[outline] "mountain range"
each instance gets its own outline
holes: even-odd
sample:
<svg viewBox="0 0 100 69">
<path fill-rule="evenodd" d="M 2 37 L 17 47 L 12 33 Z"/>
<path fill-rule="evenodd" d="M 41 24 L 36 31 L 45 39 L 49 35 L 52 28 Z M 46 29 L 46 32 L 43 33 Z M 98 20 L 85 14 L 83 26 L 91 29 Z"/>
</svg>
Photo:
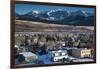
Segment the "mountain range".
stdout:
<svg viewBox="0 0 100 69">
<path fill-rule="evenodd" d="M 93 26 L 94 24 L 94 14 L 92 13 L 87 12 L 80 10 L 75 11 L 73 12 L 60 9 L 56 9 L 58 10 L 43 11 L 40 11 L 34 10 L 27 13 L 23 15 L 16 13 L 15 14 L 15 18 L 19 20 L 27 20 L 31 21 L 42 22 L 50 24 L 54 24 L 67 25 L 82 26 Z"/>
</svg>

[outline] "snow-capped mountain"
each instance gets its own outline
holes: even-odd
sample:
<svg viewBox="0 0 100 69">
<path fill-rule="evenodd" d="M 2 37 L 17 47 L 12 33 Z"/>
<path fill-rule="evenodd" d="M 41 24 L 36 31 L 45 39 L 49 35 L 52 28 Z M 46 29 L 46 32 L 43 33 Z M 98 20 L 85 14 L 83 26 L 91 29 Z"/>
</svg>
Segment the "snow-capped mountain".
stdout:
<svg viewBox="0 0 100 69">
<path fill-rule="evenodd" d="M 48 15 L 50 20 L 62 20 L 70 15 L 68 13 L 67 11 L 64 11 L 60 9 L 56 10 L 52 10 L 48 12 L 47 11 L 47 15 Z"/>
<path fill-rule="evenodd" d="M 20 15 L 19 19 L 23 19 L 28 20 L 36 21 L 48 23 L 58 24 L 71 25 L 89 25 L 87 26 L 93 25 L 93 19 L 94 15 L 91 13 L 90 13 L 80 10 L 74 11 L 76 12 L 67 11 L 60 9 L 56 9 L 58 10 L 43 11 L 40 11 L 34 10 L 24 15 Z"/>
</svg>

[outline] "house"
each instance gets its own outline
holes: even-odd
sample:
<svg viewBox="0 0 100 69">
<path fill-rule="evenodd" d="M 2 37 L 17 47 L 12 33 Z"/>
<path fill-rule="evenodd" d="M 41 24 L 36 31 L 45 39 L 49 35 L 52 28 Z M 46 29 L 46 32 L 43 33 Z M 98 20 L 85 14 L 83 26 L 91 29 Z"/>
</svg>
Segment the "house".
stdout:
<svg viewBox="0 0 100 69">
<path fill-rule="evenodd" d="M 72 49 L 72 56 L 76 57 L 77 58 L 84 58 L 91 57 L 91 49 L 81 48 L 82 49 L 74 48 L 76 49 Z"/>
<path fill-rule="evenodd" d="M 48 56 L 50 59 L 51 60 L 55 62 L 57 62 L 61 60 L 69 58 L 68 57 L 67 50 L 51 50 L 49 51 L 48 52 Z"/>
<path fill-rule="evenodd" d="M 24 56 L 25 58 L 26 63 L 27 62 L 36 61 L 38 58 L 39 57 L 35 54 L 31 52 L 20 52 L 22 53 L 18 53 Z"/>
</svg>

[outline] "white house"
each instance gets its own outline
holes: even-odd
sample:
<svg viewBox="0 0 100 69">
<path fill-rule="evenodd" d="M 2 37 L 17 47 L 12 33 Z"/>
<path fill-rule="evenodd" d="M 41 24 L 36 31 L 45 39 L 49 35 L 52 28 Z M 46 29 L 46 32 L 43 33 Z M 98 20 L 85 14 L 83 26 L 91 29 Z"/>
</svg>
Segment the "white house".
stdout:
<svg viewBox="0 0 100 69">
<path fill-rule="evenodd" d="M 19 53 L 22 54 L 25 58 L 26 63 L 27 62 L 34 61 L 38 59 L 38 56 L 35 54 L 31 52 L 23 52 Z"/>
<path fill-rule="evenodd" d="M 48 52 L 48 57 L 54 61 L 55 62 L 59 61 L 60 60 L 68 58 L 67 50 L 52 50 Z"/>
</svg>

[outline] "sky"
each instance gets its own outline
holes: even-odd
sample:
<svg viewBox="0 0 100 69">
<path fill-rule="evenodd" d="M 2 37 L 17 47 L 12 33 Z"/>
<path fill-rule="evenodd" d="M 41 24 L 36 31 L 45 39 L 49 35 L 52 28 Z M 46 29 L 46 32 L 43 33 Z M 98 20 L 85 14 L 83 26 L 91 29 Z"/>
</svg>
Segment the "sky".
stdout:
<svg viewBox="0 0 100 69">
<path fill-rule="evenodd" d="M 44 11 L 54 10 L 58 9 L 62 9 L 68 11 L 75 11 L 80 10 L 92 13 L 94 13 L 94 10 L 96 9 L 92 8 L 86 8 L 80 7 L 76 7 L 62 6 L 57 6 L 43 5 L 39 5 L 25 4 L 15 4 L 15 13 L 21 14 L 25 14 L 33 10 Z"/>
</svg>

